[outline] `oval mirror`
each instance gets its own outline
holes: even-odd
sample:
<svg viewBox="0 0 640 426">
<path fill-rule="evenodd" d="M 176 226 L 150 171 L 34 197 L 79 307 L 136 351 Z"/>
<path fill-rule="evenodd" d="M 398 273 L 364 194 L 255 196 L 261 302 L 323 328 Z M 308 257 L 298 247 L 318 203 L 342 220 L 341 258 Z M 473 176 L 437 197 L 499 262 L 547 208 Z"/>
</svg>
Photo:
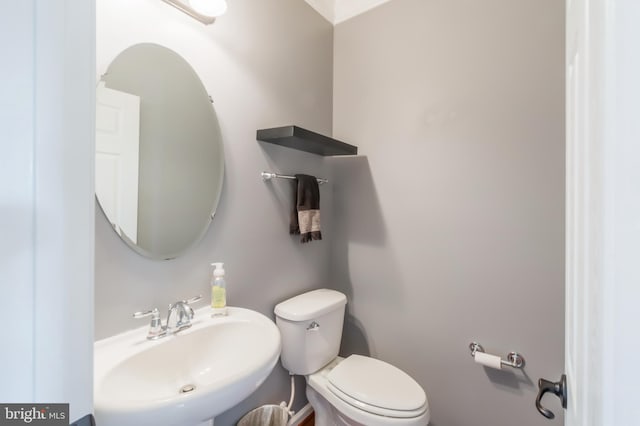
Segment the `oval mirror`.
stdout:
<svg viewBox="0 0 640 426">
<path fill-rule="evenodd" d="M 101 207 L 116 233 L 134 250 L 144 256 L 155 259 L 171 259 L 184 252 L 204 235 L 214 214 L 221 193 L 224 171 L 224 154 L 220 130 L 210 98 L 198 76 L 188 63 L 176 53 L 159 45 L 145 43 L 132 46 L 118 55 L 111 64 L 98 85 L 96 100 L 96 196 Z"/>
</svg>

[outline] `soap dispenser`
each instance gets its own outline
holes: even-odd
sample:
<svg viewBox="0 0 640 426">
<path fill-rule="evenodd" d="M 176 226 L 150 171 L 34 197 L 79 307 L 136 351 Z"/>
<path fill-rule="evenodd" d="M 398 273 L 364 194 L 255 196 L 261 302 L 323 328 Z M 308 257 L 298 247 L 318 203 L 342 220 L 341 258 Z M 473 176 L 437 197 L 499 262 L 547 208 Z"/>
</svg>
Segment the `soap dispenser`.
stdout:
<svg viewBox="0 0 640 426">
<path fill-rule="evenodd" d="M 224 264 L 219 262 L 210 264 L 215 267 L 212 274 L 211 281 L 211 305 L 213 313 L 213 316 L 222 316 L 227 315 L 226 296 L 226 283 L 224 278 L 225 272 L 223 268 Z"/>
</svg>

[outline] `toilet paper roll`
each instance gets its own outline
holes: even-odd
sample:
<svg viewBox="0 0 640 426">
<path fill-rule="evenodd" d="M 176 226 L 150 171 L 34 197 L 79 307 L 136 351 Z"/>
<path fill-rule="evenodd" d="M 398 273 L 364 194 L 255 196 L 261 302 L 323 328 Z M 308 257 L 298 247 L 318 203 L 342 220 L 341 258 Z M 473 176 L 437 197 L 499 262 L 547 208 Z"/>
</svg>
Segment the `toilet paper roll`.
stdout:
<svg viewBox="0 0 640 426">
<path fill-rule="evenodd" d="M 487 354 L 487 353 L 476 351 L 474 357 L 475 362 L 488 367 L 496 369 L 501 369 L 501 359 L 499 356 Z"/>
</svg>

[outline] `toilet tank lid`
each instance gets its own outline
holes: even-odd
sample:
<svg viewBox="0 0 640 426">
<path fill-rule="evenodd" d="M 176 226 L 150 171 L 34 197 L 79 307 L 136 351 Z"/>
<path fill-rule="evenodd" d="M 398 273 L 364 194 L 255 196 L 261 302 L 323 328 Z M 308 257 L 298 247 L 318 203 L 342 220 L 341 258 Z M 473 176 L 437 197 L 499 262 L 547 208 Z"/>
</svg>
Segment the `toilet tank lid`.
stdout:
<svg viewBox="0 0 640 426">
<path fill-rule="evenodd" d="M 292 321 L 306 321 L 343 307 L 346 303 L 346 296 L 338 291 L 327 289 L 318 289 L 294 297 L 277 304 L 274 310 L 277 317 Z"/>
</svg>

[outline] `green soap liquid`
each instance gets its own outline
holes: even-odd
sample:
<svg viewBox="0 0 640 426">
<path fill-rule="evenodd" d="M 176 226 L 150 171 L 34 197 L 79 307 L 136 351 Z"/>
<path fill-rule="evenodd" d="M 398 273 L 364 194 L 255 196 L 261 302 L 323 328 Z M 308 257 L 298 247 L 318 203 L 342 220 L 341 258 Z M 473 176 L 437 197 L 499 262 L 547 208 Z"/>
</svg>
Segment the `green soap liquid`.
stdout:
<svg viewBox="0 0 640 426">
<path fill-rule="evenodd" d="M 211 305 L 212 308 L 217 309 L 226 307 L 226 289 L 222 287 L 218 286 L 212 286 Z"/>
</svg>

